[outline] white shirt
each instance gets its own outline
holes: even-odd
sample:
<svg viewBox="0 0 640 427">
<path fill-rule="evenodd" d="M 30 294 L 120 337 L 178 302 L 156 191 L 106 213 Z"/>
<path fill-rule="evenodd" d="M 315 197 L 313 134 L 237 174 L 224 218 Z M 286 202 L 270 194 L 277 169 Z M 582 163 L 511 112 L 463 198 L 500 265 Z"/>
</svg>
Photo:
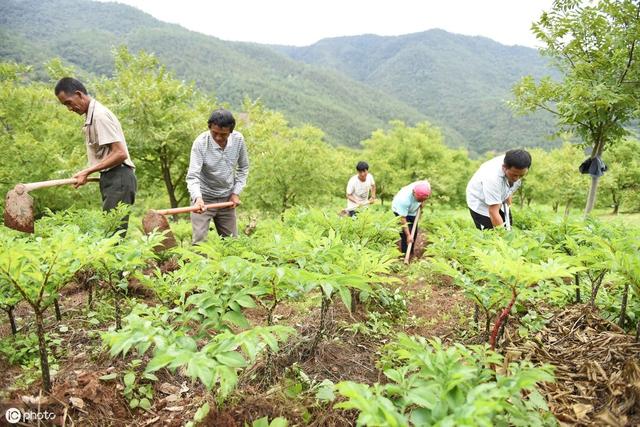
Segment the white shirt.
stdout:
<svg viewBox="0 0 640 427">
<path fill-rule="evenodd" d="M 489 217 L 489 206 L 504 203 L 521 185 L 521 180 L 518 180 L 510 186 L 502 168 L 504 161 L 504 154 L 482 164 L 472 177 L 467 186 L 466 191 L 466 197 L 467 205 L 473 212 Z"/>
<path fill-rule="evenodd" d="M 87 112 L 83 129 L 85 137 L 89 166 L 93 166 L 102 161 L 111 151 L 111 143 L 120 142 L 123 146 L 128 158 L 123 162 L 131 168 L 135 167 L 130 157 L 124 134 L 120 123 L 115 115 L 106 107 L 93 98 L 91 98 Z M 100 172 L 104 172 L 109 169 L 105 169 Z"/>
<path fill-rule="evenodd" d="M 369 192 L 371 188 L 375 183 L 374 179 L 372 175 L 368 173 L 366 178 L 364 182 L 359 179 L 357 175 L 352 176 L 349 180 L 347 185 L 346 192 L 347 195 L 352 195 L 360 204 L 366 202 L 369 198 Z M 347 210 L 354 210 L 359 205 L 348 199 L 347 200 Z"/>
</svg>

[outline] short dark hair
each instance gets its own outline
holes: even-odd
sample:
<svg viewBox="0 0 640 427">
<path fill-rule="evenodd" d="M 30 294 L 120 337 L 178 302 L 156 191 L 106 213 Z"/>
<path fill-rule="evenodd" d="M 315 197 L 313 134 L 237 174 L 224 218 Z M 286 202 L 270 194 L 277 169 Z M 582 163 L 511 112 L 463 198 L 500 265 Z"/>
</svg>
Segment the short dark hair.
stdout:
<svg viewBox="0 0 640 427">
<path fill-rule="evenodd" d="M 530 153 L 525 150 L 521 149 L 514 149 L 506 152 L 504 159 L 504 165 L 508 168 L 513 167 L 517 169 L 521 169 L 530 168 L 532 161 Z"/>
<path fill-rule="evenodd" d="M 356 166 L 357 171 L 364 171 L 369 169 L 369 166 L 367 162 L 363 161 L 359 161 Z"/>
<path fill-rule="evenodd" d="M 213 111 L 210 116 L 208 120 L 208 125 L 210 128 L 212 124 L 217 126 L 221 128 L 227 128 L 233 131 L 235 127 L 236 122 L 231 112 L 225 109 L 220 108 Z"/>
<path fill-rule="evenodd" d="M 76 79 L 71 77 L 64 77 L 58 81 L 55 87 L 54 91 L 56 96 L 61 92 L 65 92 L 66 94 L 71 95 L 78 91 L 79 91 L 86 95 L 87 91 L 83 83 Z"/>
</svg>

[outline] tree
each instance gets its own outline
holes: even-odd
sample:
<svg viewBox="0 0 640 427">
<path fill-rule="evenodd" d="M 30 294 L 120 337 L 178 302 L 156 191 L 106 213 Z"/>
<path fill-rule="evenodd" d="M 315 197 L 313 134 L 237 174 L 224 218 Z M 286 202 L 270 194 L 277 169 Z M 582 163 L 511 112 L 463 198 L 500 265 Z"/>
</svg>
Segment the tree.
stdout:
<svg viewBox="0 0 640 427">
<path fill-rule="evenodd" d="M 18 237 L 7 234 L 0 234 L 0 239 L 3 249 L 0 253 L 0 281 L 8 283 L 32 309 L 34 314 L 39 345 L 40 365 L 44 390 L 48 393 L 51 389 L 51 381 L 48 360 L 48 349 L 45 335 L 44 312 L 53 304 L 62 288 L 69 282 L 73 275 L 89 262 L 92 254 L 102 245 L 104 241 L 89 242 L 89 236 L 80 233 L 78 227 L 66 226 L 59 229 L 53 234 L 44 238 Z"/>
<path fill-rule="evenodd" d="M 570 209 L 575 202 L 584 200 L 582 195 L 587 185 L 583 176 L 575 177 L 575 165 L 579 163 L 582 157 L 582 153 L 575 145 L 565 142 L 562 147 L 555 149 L 548 153 L 547 159 L 547 163 L 538 167 L 546 169 L 546 177 L 547 181 L 545 185 L 547 193 L 544 200 L 550 200 L 556 212 L 559 206 L 564 205 L 564 212 L 565 216 L 569 214 Z"/>
<path fill-rule="evenodd" d="M 12 63 L 0 63 L 0 144 L 3 148 L 3 160 L 0 164 L 0 193 L 4 194 L 16 184 L 22 182 L 30 182 L 69 177 L 86 163 L 86 151 L 81 131 L 82 120 L 60 105 L 53 92 L 53 85 L 30 81 L 32 68 Z M 89 185 L 79 191 L 61 188 L 40 190 L 33 195 L 39 200 L 35 207 L 42 209 L 47 208 L 55 210 L 75 204 L 79 206 L 88 204 L 89 200 L 96 197 L 97 186 Z"/>
<path fill-rule="evenodd" d="M 554 64 L 564 76 L 560 83 L 547 77 L 536 83 L 531 76 L 525 77 L 514 87 L 515 105 L 521 112 L 532 112 L 538 110 L 546 110 L 556 115 L 560 128 L 577 133 L 585 145 L 592 147 L 591 159 L 601 156 L 607 145 L 616 143 L 629 132 L 623 127 L 639 115 L 640 93 L 640 69 L 638 65 L 638 41 L 640 37 L 640 3 L 636 0 L 601 0 L 595 3 L 578 0 L 556 0 L 551 10 L 544 13 L 532 28 L 537 38 L 545 44 L 542 53 L 552 58 Z M 584 214 L 589 214 L 594 205 L 599 177 L 593 175 Z"/>
<path fill-rule="evenodd" d="M 147 187 L 151 188 L 159 182 L 164 183 L 171 207 L 175 207 L 188 201 L 185 179 L 188 166 L 191 145 L 197 135 L 206 130 L 208 115 L 216 103 L 196 90 L 193 84 L 187 84 L 173 77 L 153 55 L 141 52 L 137 55 L 131 54 L 124 46 L 114 52 L 116 67 L 115 76 L 111 79 L 103 79 L 97 88 L 101 96 L 120 119 L 135 163 L 140 166 L 137 170 L 140 177 Z"/>
<path fill-rule="evenodd" d="M 319 201 L 331 195 L 331 191 L 327 189 L 327 185 L 337 181 L 333 179 L 333 170 L 336 166 L 337 154 L 323 140 L 323 132 L 309 125 L 294 128 L 289 126 L 282 114 L 266 110 L 259 104 L 244 103 L 247 110 L 247 123 L 240 128 L 246 138 L 251 165 L 245 198 L 258 208 L 281 213 L 295 205 L 315 205 Z"/>
<path fill-rule="evenodd" d="M 633 139 L 627 139 L 608 150 L 605 154 L 605 160 L 611 171 L 603 178 L 603 188 L 611 194 L 611 199 L 613 206 L 613 213 L 617 214 L 623 201 L 630 198 L 633 194 L 637 194 L 640 190 L 640 158 L 638 154 L 640 151 L 640 141 Z"/>
<path fill-rule="evenodd" d="M 445 146 L 439 129 L 426 122 L 420 123 L 414 127 L 407 127 L 402 121 L 392 121 L 390 131 L 376 130 L 369 139 L 363 142 L 364 154 L 372 168 L 376 170 L 376 178 L 377 194 L 383 199 L 392 197 L 400 188 L 417 180 L 430 179 L 435 199 L 457 205 L 464 202 L 466 184 L 474 170 L 465 150 L 452 150 Z"/>
</svg>

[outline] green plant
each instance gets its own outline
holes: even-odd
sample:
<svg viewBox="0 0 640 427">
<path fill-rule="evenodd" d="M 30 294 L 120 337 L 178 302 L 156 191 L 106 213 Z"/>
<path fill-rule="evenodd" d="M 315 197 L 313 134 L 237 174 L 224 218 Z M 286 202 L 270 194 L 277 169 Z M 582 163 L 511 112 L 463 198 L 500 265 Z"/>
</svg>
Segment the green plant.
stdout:
<svg viewBox="0 0 640 427">
<path fill-rule="evenodd" d="M 48 393 L 51 389 L 47 345 L 45 336 L 44 311 L 53 304 L 60 291 L 80 268 L 89 263 L 91 254 L 100 252 L 104 241 L 90 241 L 88 237 L 79 233 L 77 227 L 65 226 L 46 237 L 20 237 L 0 235 L 1 243 L 4 249 L 0 254 L 0 277 L 9 283 L 33 309 L 36 322 L 36 333 L 38 337 L 41 370 L 44 390 Z"/>
<path fill-rule="evenodd" d="M 97 275 L 102 278 L 112 292 L 114 303 L 116 330 L 121 328 L 121 298 L 127 291 L 129 277 L 135 270 L 147 265 L 148 261 L 157 257 L 153 249 L 161 244 L 163 237 L 160 233 L 152 233 L 151 235 L 138 238 L 129 238 L 124 240 L 117 236 L 105 239 L 100 251 L 93 254 L 91 265 L 95 270 Z"/>
<path fill-rule="evenodd" d="M 239 315 L 225 316 L 211 306 L 214 302 L 213 294 L 209 294 L 212 298 L 206 301 L 200 298 L 203 305 L 195 305 L 193 300 L 171 312 L 164 307 L 148 307 L 144 305 L 137 305 L 127 317 L 121 330 L 104 333 L 102 338 L 110 348 L 110 355 L 115 356 L 121 354 L 125 355 L 134 348 L 141 357 L 152 348 L 152 356 L 145 368 L 145 373 L 152 373 L 163 368 L 174 370 L 179 367 L 184 367 L 188 376 L 199 379 L 209 390 L 216 387 L 218 399 L 222 401 L 235 388 L 239 370 L 255 360 L 258 355 L 267 346 L 273 351 L 277 350 L 279 341 L 283 340 L 293 332 L 291 328 L 279 326 L 253 328 L 237 333 L 232 333 L 224 323 L 229 322 L 239 322 L 246 324 Z"/>
<path fill-rule="evenodd" d="M 16 336 L 18 328 L 15 321 L 14 312 L 15 307 L 22 299 L 18 291 L 13 287 L 9 281 L 3 278 L 0 278 L 0 310 L 5 311 L 8 317 L 12 334 Z"/>
<path fill-rule="evenodd" d="M 128 363 L 127 369 L 122 373 L 123 393 L 128 402 L 131 409 L 141 408 L 146 411 L 150 410 L 153 399 L 153 385 L 149 382 L 157 381 L 157 377 L 153 374 L 148 372 L 138 372 L 139 368 L 143 362 L 141 359 L 134 359 Z M 100 376 L 101 380 L 106 381 L 113 380 L 119 376 L 115 373 Z"/>
<path fill-rule="evenodd" d="M 550 321 L 551 315 L 542 315 L 534 311 L 530 311 L 524 316 L 519 319 L 520 326 L 518 328 L 518 333 L 520 337 L 525 338 L 530 338 L 534 334 L 542 330 L 549 321 Z"/>
<path fill-rule="evenodd" d="M 277 417 L 273 419 L 269 423 L 269 418 L 265 416 L 252 422 L 251 427 L 288 427 L 288 422 L 285 418 L 281 417 Z M 245 423 L 245 427 L 249 425 Z"/>
<path fill-rule="evenodd" d="M 354 409 L 359 412 L 357 426 L 393 426 L 424 425 L 461 426 L 556 425 L 555 419 L 549 412 L 545 401 L 536 387 L 536 383 L 554 381 L 550 366 L 535 367 L 529 362 L 510 363 L 504 370 L 495 371 L 492 367 L 503 364 L 503 357 L 481 346 L 465 347 L 459 344 L 445 348 L 440 341 L 400 335 L 397 341 L 385 346 L 380 366 L 388 381 L 385 385 L 377 383 L 371 386 L 347 381 L 339 383 L 335 386 L 338 393 L 348 400 L 333 405 L 337 408 Z"/>
</svg>

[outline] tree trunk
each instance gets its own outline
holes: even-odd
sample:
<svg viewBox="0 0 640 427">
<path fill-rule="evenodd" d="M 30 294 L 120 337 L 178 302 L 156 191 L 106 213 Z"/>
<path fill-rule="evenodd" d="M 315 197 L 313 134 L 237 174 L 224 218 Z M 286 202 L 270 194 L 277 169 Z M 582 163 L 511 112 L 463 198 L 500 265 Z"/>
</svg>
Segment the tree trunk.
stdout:
<svg viewBox="0 0 640 427">
<path fill-rule="evenodd" d="M 596 199 L 597 188 L 599 180 L 599 176 L 591 176 L 591 186 L 589 191 L 586 205 L 585 210 L 585 216 L 589 215 L 593 209 Z M 604 146 L 604 142 L 600 137 L 595 144 L 592 153 L 591 158 L 594 159 L 602 154 Z"/>
<path fill-rule="evenodd" d="M 36 332 L 38 337 L 41 368 L 42 379 L 44 391 L 48 394 L 51 390 L 51 381 L 48 360 L 47 346 L 46 346 L 44 325 L 42 312 L 36 311 L 35 315 L 36 319 Z"/>
<path fill-rule="evenodd" d="M 616 190 L 612 191 L 613 210 L 612 214 L 616 215 L 619 211 L 620 201 L 616 194 Z"/>
<path fill-rule="evenodd" d="M 587 203 L 585 209 L 585 216 L 589 214 L 592 211 L 595 204 L 597 188 L 599 180 L 599 177 L 592 176 L 591 179 L 591 185 L 588 196 Z"/>
<path fill-rule="evenodd" d="M 169 197 L 171 208 L 175 208 L 178 207 L 178 201 L 175 195 L 175 186 L 174 186 L 171 178 L 170 163 L 169 159 L 166 157 L 166 153 L 161 153 L 161 169 L 166 189 Z"/>
<path fill-rule="evenodd" d="M 556 214 L 558 212 L 559 202 L 553 202 L 552 205 L 553 210 Z"/>
<path fill-rule="evenodd" d="M 564 216 L 565 218 L 568 217 L 570 211 L 571 199 L 569 199 L 566 204 L 565 207 Z"/>
<path fill-rule="evenodd" d="M 9 307 L 6 312 L 9 318 L 12 334 L 15 335 L 17 334 L 17 328 L 14 315 L 13 314 L 14 307 Z"/>
</svg>

